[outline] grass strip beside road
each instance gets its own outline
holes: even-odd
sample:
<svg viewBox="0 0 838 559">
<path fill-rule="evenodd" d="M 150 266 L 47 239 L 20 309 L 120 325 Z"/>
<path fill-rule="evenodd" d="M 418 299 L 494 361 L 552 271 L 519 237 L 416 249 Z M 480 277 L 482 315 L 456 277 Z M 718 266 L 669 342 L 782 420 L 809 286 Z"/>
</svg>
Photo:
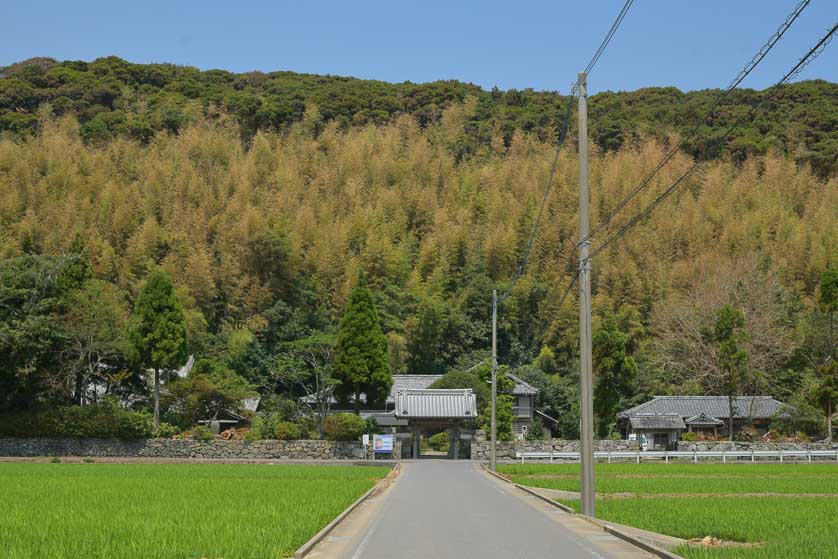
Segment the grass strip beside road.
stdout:
<svg viewBox="0 0 838 559">
<path fill-rule="evenodd" d="M 389 468 L 377 467 L 274 465 L 49 464 L 1 463 L 0 468 L 0 502 L 4 522 L 0 523 L 0 548 L 4 559 L 136 558 L 151 559 L 188 558 L 260 559 L 286 557 L 387 474 Z"/>
</svg>

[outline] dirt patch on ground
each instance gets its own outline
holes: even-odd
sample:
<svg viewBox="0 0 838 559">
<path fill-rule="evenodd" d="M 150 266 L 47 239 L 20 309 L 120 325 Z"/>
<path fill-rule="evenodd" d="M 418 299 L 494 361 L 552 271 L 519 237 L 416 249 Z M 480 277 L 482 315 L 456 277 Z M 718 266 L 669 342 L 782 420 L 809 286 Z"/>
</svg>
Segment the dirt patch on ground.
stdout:
<svg viewBox="0 0 838 559">
<path fill-rule="evenodd" d="M 688 540 L 686 544 L 692 547 L 715 548 L 722 547 L 751 548 L 755 548 L 763 546 L 765 542 L 742 542 L 723 540 L 710 536 L 706 536 L 703 538 L 697 538 Z"/>
</svg>

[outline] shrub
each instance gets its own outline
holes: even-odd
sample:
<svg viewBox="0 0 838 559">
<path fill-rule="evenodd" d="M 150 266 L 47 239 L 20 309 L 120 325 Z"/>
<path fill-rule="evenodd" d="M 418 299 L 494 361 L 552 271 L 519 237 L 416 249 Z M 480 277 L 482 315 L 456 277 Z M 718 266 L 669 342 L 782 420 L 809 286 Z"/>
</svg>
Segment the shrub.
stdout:
<svg viewBox="0 0 838 559">
<path fill-rule="evenodd" d="M 299 417 L 295 422 L 299 425 L 303 438 L 312 439 L 319 439 L 320 437 L 317 431 L 317 417 L 312 415 Z"/>
<path fill-rule="evenodd" d="M 824 417 L 820 410 L 811 405 L 807 402 L 801 396 L 797 395 L 792 397 L 789 402 L 776 417 L 772 418 L 771 428 L 776 430 L 785 435 L 793 436 L 798 432 L 804 432 L 808 434 L 818 434 L 824 432 L 825 422 Z"/>
<path fill-rule="evenodd" d="M 242 439 L 246 441 L 256 441 L 260 440 L 259 432 L 253 429 L 249 429 L 242 434 Z"/>
<path fill-rule="evenodd" d="M 698 436 L 696 433 L 692 432 L 684 432 L 686 433 L 682 433 L 680 440 L 684 442 L 689 442 L 696 441 L 698 440 Z"/>
<path fill-rule="evenodd" d="M 277 423 L 275 430 L 275 435 L 278 440 L 296 440 L 301 438 L 301 429 L 297 424 L 285 421 Z"/>
<path fill-rule="evenodd" d="M 13 437 L 99 438 L 138 439 L 152 437 L 152 419 L 149 413 L 131 411 L 124 408 L 114 399 L 107 399 L 101 403 L 85 406 L 68 406 L 37 413 L 22 413 L 3 416 L 0 420 L 0 436 Z"/>
<path fill-rule="evenodd" d="M 50 463 L 60 464 L 61 462 L 60 458 L 57 456 L 52 456 L 49 461 L 50 461 Z"/>
<path fill-rule="evenodd" d="M 546 436 L 541 422 L 537 417 L 527 432 L 525 438 L 530 441 L 545 440 Z"/>
<path fill-rule="evenodd" d="M 428 439 L 428 443 L 430 447 L 436 451 L 444 452 L 448 451 L 450 442 L 448 432 L 441 432 L 432 436 Z"/>
<path fill-rule="evenodd" d="M 326 416 L 323 423 L 323 428 L 326 439 L 337 441 L 350 441 L 357 440 L 363 434 L 365 427 L 365 422 L 360 416 L 350 413 L 340 413 Z"/>
<path fill-rule="evenodd" d="M 159 428 L 157 430 L 154 434 L 155 437 L 160 438 L 174 438 L 181 432 L 177 427 L 170 424 L 164 422 L 160 424 Z"/>
<path fill-rule="evenodd" d="M 191 438 L 200 441 L 211 441 L 215 438 L 212 432 L 207 426 L 200 425 L 193 428 L 190 433 Z"/>
<path fill-rule="evenodd" d="M 253 420 L 251 426 L 251 430 L 256 438 L 252 440 L 267 439 L 275 439 L 286 440 L 299 439 L 303 430 L 300 426 L 292 422 L 285 420 L 284 414 L 276 413 L 260 413 Z"/>
<path fill-rule="evenodd" d="M 87 464 L 91 464 L 95 462 L 95 460 L 91 457 L 85 457 L 84 459 L 83 457 L 83 462 Z"/>
<path fill-rule="evenodd" d="M 289 420 L 295 417 L 298 412 L 298 406 L 293 400 L 281 395 L 273 395 L 263 397 L 260 402 L 260 412 L 268 414 L 277 414 L 284 420 Z"/>
</svg>

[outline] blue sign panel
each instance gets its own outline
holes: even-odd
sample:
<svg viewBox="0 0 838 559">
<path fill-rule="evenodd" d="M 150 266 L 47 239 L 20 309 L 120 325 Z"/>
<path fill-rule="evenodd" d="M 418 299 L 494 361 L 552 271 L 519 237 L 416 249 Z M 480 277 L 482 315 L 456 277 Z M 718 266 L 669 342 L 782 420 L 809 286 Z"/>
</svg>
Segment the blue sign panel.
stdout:
<svg viewBox="0 0 838 559">
<path fill-rule="evenodd" d="M 375 453 L 390 454 L 393 452 L 394 436 L 391 434 L 386 434 L 382 435 L 373 435 L 373 447 Z"/>
</svg>

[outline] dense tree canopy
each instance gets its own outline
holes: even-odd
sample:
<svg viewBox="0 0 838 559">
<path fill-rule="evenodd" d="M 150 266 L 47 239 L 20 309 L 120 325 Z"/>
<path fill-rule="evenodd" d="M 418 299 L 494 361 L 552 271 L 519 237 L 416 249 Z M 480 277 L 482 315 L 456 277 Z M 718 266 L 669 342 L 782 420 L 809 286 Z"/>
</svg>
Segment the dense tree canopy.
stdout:
<svg viewBox="0 0 838 559">
<path fill-rule="evenodd" d="M 423 84 L 382 82 L 345 77 L 302 74 L 287 71 L 236 73 L 164 64 L 133 64 L 112 56 L 88 62 L 35 58 L 0 69 L 0 130 L 22 135 L 38 129 L 38 108 L 46 102 L 57 115 L 75 115 L 81 123 L 79 134 L 88 143 L 99 144 L 115 137 L 126 137 L 147 143 L 160 131 L 176 132 L 205 115 L 213 120 L 229 115 L 238 126 L 242 138 L 249 141 L 257 131 L 284 131 L 297 122 L 305 122 L 308 131 L 318 133 L 326 123 L 335 122 L 342 130 L 354 125 L 383 124 L 410 114 L 422 128 L 442 121 L 444 110 L 464 101 L 470 109 L 461 115 L 463 134 L 452 140 L 449 147 L 457 160 L 483 154 L 497 140 L 509 147 L 516 132 L 534 133 L 542 140 L 553 138 L 565 98 L 557 92 L 484 90 L 474 85 L 451 80 Z M 663 142 L 672 133 L 684 134 L 700 124 L 698 135 L 688 138 L 689 154 L 716 157 L 724 153 L 741 162 L 747 155 L 764 154 L 773 149 L 782 149 L 823 176 L 835 172 L 838 142 L 838 85 L 823 81 L 809 81 L 783 87 L 753 116 L 749 110 L 762 101 L 766 93 L 747 89 L 735 91 L 707 122 L 700 122 L 721 91 L 717 90 L 682 92 L 672 87 L 647 88 L 631 92 L 603 92 L 589 98 L 591 139 L 603 151 L 614 151 L 652 136 Z M 715 141 L 736 119 L 747 118 L 727 143 Z M 708 144 L 722 147 L 708 151 Z"/>
<path fill-rule="evenodd" d="M 198 359 L 211 359 L 226 378 L 204 375 L 189 389 L 209 397 L 234 374 L 265 396 L 279 395 L 285 404 L 330 385 L 341 372 L 331 348 L 360 271 L 368 277 L 368 297 L 380 332 L 378 363 L 405 373 L 467 371 L 487 357 L 492 290 L 509 288 L 538 210 L 553 151 L 552 142 L 536 129 L 488 125 L 484 95 L 506 97 L 510 93 L 470 93 L 441 104 L 434 119 L 396 109 L 380 122 L 360 119 L 345 125 L 312 103 L 282 128 L 260 127 L 243 141 L 237 114 L 202 106 L 182 121 L 173 111 L 147 137 L 120 133 L 94 141 L 83 129 L 94 118 L 80 109 L 22 105 L 16 113 L 37 118 L 37 134 L 4 134 L 0 146 L 0 408 L 15 409 L 72 404 L 79 354 L 68 350 L 84 335 L 97 341 L 85 355 L 101 362 L 80 384 L 121 397 L 123 402 L 151 408 L 143 373 L 152 362 L 126 347 L 118 333 L 124 311 L 145 307 L 139 296 L 154 269 L 172 276 L 172 296 L 182 308 L 182 328 L 175 337 Z M 743 312 L 750 390 L 788 400 L 794 395 L 819 405 L 817 369 L 834 350 L 824 295 L 834 291 L 828 271 L 838 268 L 838 178 L 814 170 L 777 146 L 742 158 L 730 152 L 703 163 L 674 196 L 593 262 L 593 303 L 596 325 L 609 324 L 603 353 L 637 365 L 630 388 L 605 396 L 627 407 L 655 394 L 722 392 L 713 379 L 719 367 L 708 360 L 717 313 L 727 304 Z M 578 430 L 576 293 L 562 300 L 575 267 L 577 166 L 573 148 L 561 151 L 556 181 L 524 273 L 499 308 L 499 362 L 540 386 L 539 408 L 559 419 L 561 435 L 574 436 Z M 604 150 L 592 145 L 590 170 L 592 221 L 597 224 L 655 166 L 675 137 L 659 129 L 634 129 L 635 138 Z M 689 154 L 678 154 L 614 222 L 615 226 L 648 204 L 693 162 Z M 70 302 L 81 311 L 97 288 L 108 305 L 96 311 L 116 328 L 74 330 Z M 116 80 L 128 80 L 119 63 L 98 61 L 74 70 Z M 11 75 L 37 76 L 72 66 L 48 62 L 38 72 L 26 66 L 5 71 L 3 96 Z M 147 96 L 173 91 L 170 80 L 154 86 L 131 85 Z M 182 366 L 187 354 L 179 351 L 163 368 Z M 831 84 L 811 83 L 793 87 L 832 88 Z M 779 116 L 770 126 L 794 127 Z M 201 79 L 224 75 L 194 71 Z M 480 145 L 466 158 L 462 147 Z M 477 131 L 487 137 L 474 145 Z"/>
</svg>

